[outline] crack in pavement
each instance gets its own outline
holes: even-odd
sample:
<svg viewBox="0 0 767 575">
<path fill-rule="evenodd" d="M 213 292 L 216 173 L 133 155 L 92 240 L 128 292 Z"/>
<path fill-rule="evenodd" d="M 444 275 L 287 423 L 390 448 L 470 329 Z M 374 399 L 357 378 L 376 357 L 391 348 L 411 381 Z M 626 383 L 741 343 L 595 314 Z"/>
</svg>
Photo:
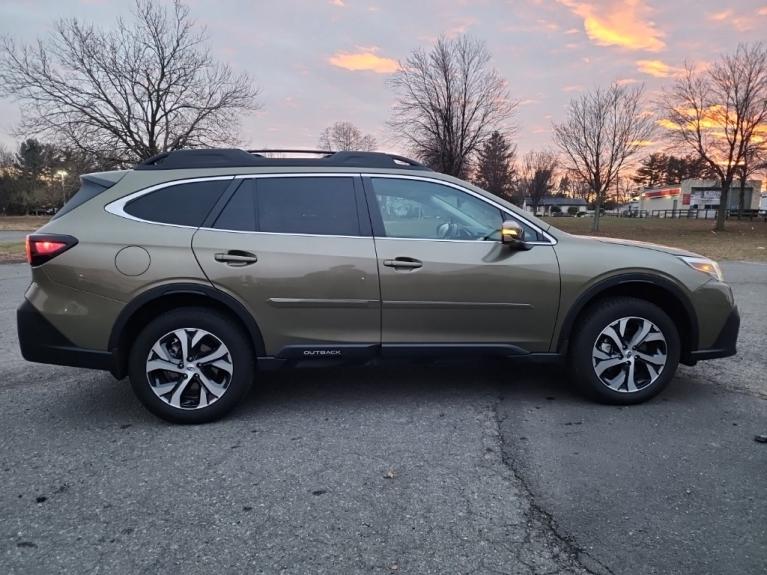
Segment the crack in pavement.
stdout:
<svg viewBox="0 0 767 575">
<path fill-rule="evenodd" d="M 548 545 L 556 555 L 563 557 L 566 562 L 572 563 L 572 568 L 575 573 L 581 572 L 590 575 L 614 575 L 613 571 L 607 566 L 592 556 L 580 546 L 574 538 L 561 532 L 553 516 L 538 504 L 530 488 L 521 474 L 517 472 L 517 463 L 512 455 L 502 431 L 502 420 L 498 409 L 504 397 L 500 391 L 492 406 L 492 412 L 495 425 L 495 435 L 502 463 L 509 471 L 520 486 L 529 508 L 526 514 L 528 518 L 528 529 L 525 542 L 529 542 L 533 532 L 539 532 L 545 539 Z M 537 572 L 533 570 L 535 574 L 546 575 L 562 572 Z"/>
</svg>

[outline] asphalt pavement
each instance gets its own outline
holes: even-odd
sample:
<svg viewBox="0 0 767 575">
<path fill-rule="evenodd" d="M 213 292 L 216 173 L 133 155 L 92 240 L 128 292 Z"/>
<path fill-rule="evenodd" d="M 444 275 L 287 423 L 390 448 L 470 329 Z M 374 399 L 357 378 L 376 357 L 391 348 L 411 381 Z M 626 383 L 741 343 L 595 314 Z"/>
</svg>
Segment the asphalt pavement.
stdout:
<svg viewBox="0 0 767 575">
<path fill-rule="evenodd" d="M 20 241 L 24 241 L 26 237 L 30 232 L 26 231 L 14 231 L 0 230 L 0 243 L 8 243 Z"/>
<path fill-rule="evenodd" d="M 302 370 L 270 374 L 258 382 L 242 407 L 224 421 L 197 427 L 168 425 L 145 412 L 126 384 L 99 372 L 25 363 L 16 350 L 14 311 L 29 280 L 25 265 L 0 265 L 0 573 L 536 573 L 763 573 L 767 560 L 767 447 L 752 440 L 756 433 L 767 433 L 767 360 L 762 350 L 767 322 L 767 265 L 724 264 L 743 314 L 739 356 L 683 369 L 661 397 L 631 409 L 594 405 L 571 393 L 557 369 L 521 369 L 510 364 Z"/>
</svg>

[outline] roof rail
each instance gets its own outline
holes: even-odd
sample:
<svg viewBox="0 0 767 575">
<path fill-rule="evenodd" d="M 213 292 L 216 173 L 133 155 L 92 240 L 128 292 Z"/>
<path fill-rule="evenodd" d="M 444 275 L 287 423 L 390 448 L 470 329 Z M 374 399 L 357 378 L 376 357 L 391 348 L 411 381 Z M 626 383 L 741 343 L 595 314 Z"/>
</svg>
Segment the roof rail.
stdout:
<svg viewBox="0 0 767 575">
<path fill-rule="evenodd" d="M 378 152 L 346 151 L 298 150 L 276 149 L 247 151 L 239 149 L 184 149 L 160 153 L 137 164 L 133 169 L 140 170 L 159 170 L 209 168 L 266 167 L 314 167 L 318 168 L 335 167 L 375 168 L 405 169 L 432 171 L 422 164 L 406 157 Z M 269 153 L 289 153 L 314 154 L 320 156 L 316 158 L 274 158 L 261 155 Z"/>
<path fill-rule="evenodd" d="M 254 155 L 258 155 L 276 153 L 305 154 L 319 155 L 326 156 L 334 154 L 334 151 L 324 150 L 293 149 L 259 149 L 257 150 L 247 150 L 247 152 Z"/>
</svg>

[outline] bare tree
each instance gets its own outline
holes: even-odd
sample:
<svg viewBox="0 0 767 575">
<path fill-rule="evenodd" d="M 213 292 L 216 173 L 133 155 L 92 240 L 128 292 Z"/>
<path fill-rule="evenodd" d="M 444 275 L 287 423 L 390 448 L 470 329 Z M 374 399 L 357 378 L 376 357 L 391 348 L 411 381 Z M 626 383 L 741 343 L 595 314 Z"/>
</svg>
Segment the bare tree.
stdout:
<svg viewBox="0 0 767 575">
<path fill-rule="evenodd" d="M 553 125 L 555 141 L 563 152 L 570 168 L 584 181 L 588 184 L 595 197 L 596 207 L 591 231 L 598 231 L 601 207 L 608 191 L 623 167 L 637 154 L 644 142 L 651 138 L 655 125 L 652 117 L 643 110 L 643 87 L 624 86 L 614 83 L 607 88 L 596 88 L 570 101 L 566 119 L 561 123 Z"/>
<path fill-rule="evenodd" d="M 584 200 L 588 204 L 592 203 L 595 199 L 595 195 L 592 190 L 590 185 L 582 179 L 579 174 L 573 172 L 572 181 L 572 196 L 580 198 Z"/>
<path fill-rule="evenodd" d="M 664 96 L 661 106 L 665 116 L 663 123 L 677 147 L 694 152 L 708 164 L 719 180 L 721 189 L 720 201 L 715 230 L 723 230 L 729 205 L 729 193 L 734 179 L 747 159 L 756 133 L 767 124 L 767 48 L 761 43 L 750 45 L 740 44 L 734 54 L 722 56 L 704 71 L 688 65 L 685 73 Z"/>
<path fill-rule="evenodd" d="M 477 165 L 474 177 L 474 183 L 492 193 L 501 197 L 512 200 L 514 170 L 514 164 L 516 153 L 516 146 L 509 142 L 507 138 L 498 131 L 494 131 L 478 152 Z"/>
<path fill-rule="evenodd" d="M 14 157 L 13 153 L 4 145 L 0 143 L 0 171 L 5 171 L 11 169 L 13 163 Z"/>
<path fill-rule="evenodd" d="M 247 74 L 237 74 L 229 66 L 215 62 L 209 50 L 205 30 L 196 27 L 187 7 L 175 1 L 170 10 L 155 0 L 137 0 L 131 21 L 117 20 L 114 30 L 103 30 L 77 19 L 60 19 L 49 37 L 34 44 L 18 46 L 7 36 L 0 43 L 0 94 L 20 101 L 23 117 L 19 132 L 43 135 L 111 161 L 126 162 L 144 159 L 163 151 L 187 147 L 198 147 L 232 142 L 242 113 L 257 108 L 258 91 Z"/>
<path fill-rule="evenodd" d="M 535 213 L 543 197 L 552 189 L 554 182 L 554 174 L 558 164 L 558 155 L 549 150 L 534 151 L 530 150 L 523 158 L 519 175 L 518 184 L 521 192 L 529 199 Z"/>
<path fill-rule="evenodd" d="M 343 121 L 339 121 L 322 131 L 318 143 L 319 147 L 325 150 L 332 151 L 346 150 L 353 151 L 374 151 L 377 147 L 377 143 L 375 138 L 371 135 L 363 135 L 359 128 L 349 122 Z"/>
<path fill-rule="evenodd" d="M 441 37 L 428 52 L 420 49 L 413 52 L 401 66 L 391 82 L 398 96 L 390 126 L 409 146 L 414 154 L 434 169 L 455 176 L 465 176 L 469 171 L 472 157 L 496 129 L 500 129 L 516 109 L 516 103 L 510 100 L 506 83 L 490 64 L 491 57 L 484 43 L 465 35 L 452 39 Z"/>
</svg>

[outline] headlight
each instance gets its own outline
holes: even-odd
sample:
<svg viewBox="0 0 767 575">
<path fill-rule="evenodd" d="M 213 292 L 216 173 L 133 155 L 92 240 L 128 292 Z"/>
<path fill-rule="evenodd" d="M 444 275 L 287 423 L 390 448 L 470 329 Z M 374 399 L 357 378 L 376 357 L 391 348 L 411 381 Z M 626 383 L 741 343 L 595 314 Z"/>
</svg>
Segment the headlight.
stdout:
<svg viewBox="0 0 767 575">
<path fill-rule="evenodd" d="M 718 263 L 707 258 L 695 257 L 690 257 L 680 256 L 680 258 L 691 267 L 696 270 L 706 274 L 720 281 L 724 281 L 722 272 Z"/>
</svg>

